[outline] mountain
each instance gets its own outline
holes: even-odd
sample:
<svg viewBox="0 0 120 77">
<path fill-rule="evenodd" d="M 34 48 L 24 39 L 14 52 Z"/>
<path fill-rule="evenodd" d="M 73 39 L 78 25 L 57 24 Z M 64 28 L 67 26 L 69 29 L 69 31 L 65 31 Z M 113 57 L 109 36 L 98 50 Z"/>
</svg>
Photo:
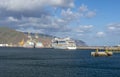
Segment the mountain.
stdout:
<svg viewBox="0 0 120 77">
<path fill-rule="evenodd" d="M 23 39 L 23 38 L 26 39 L 27 38 L 25 34 L 21 32 L 19 32 L 15 30 L 11 29 L 7 27 L 0 27 L 0 43 L 3 44 L 19 44 L 17 43 Z"/>
<path fill-rule="evenodd" d="M 28 37 L 29 35 L 34 39 L 36 39 L 36 36 L 40 37 L 38 39 L 37 37 L 37 41 L 39 41 L 43 43 L 44 47 L 48 48 L 51 47 L 51 40 L 55 37 L 53 36 L 44 34 L 36 33 L 32 33 L 24 32 L 24 35 L 25 33 Z"/>
<path fill-rule="evenodd" d="M 76 45 L 79 46 L 87 46 L 87 45 L 84 41 L 80 40 L 75 40 Z"/>
<path fill-rule="evenodd" d="M 17 31 L 7 27 L 0 27 L 0 44 L 10 44 L 19 45 L 19 42 L 23 40 L 23 38 L 25 42 L 26 41 L 30 38 L 28 38 L 29 34 L 33 39 L 36 39 L 36 35 L 40 38 L 37 38 L 37 41 L 39 41 L 43 43 L 43 44 L 46 48 L 51 47 L 51 40 L 56 37 L 53 36 L 44 34 L 42 34 L 30 33 Z M 80 40 L 75 40 L 75 41 L 78 47 L 79 46 L 86 46 L 86 43 Z"/>
<path fill-rule="evenodd" d="M 26 41 L 30 38 L 28 38 L 28 33 L 27 32 L 23 33 L 25 32 L 20 32 L 10 28 L 6 27 L 0 27 L 0 44 L 8 44 L 19 45 L 19 41 L 20 43 L 24 38 L 24 41 Z M 53 36 L 41 34 L 38 34 L 39 39 L 38 37 L 37 40 L 38 41 L 42 42 L 45 47 L 50 47 L 52 38 L 53 38 Z M 34 39 L 35 39 L 35 35 L 37 34 L 34 33 L 30 33 L 31 37 Z"/>
</svg>

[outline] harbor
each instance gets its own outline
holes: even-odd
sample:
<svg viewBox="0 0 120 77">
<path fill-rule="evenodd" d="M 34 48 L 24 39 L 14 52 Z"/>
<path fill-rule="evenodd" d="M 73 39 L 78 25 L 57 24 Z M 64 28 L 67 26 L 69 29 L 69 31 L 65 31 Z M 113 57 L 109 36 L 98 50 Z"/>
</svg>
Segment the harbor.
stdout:
<svg viewBox="0 0 120 77">
<path fill-rule="evenodd" d="M 49 45 L 48 47 L 44 46 L 45 45 L 41 43 L 43 42 L 37 41 L 39 42 L 30 41 L 32 40 L 27 40 L 26 42 L 23 40 L 18 43 L 20 44 L 0 44 L 0 47 L 21 47 L 30 48 L 34 48 L 35 45 L 37 46 L 35 48 L 53 48 L 52 45 Z M 75 50 L 76 49 L 81 50 L 97 50 L 95 49 L 103 50 L 107 49 L 109 51 L 116 52 L 114 53 L 120 52 L 120 47 L 118 46 L 76 46 Z M 52 44 L 52 42 L 50 43 Z M 59 47 L 60 47 L 60 46 L 59 45 Z M 62 48 L 61 47 L 61 49 L 62 49 Z"/>
</svg>

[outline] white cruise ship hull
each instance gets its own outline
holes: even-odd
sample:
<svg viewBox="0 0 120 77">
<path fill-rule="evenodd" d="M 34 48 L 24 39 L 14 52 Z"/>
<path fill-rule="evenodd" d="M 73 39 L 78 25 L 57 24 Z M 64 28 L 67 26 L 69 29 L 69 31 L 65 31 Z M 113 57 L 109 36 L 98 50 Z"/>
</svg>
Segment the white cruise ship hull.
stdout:
<svg viewBox="0 0 120 77">
<path fill-rule="evenodd" d="M 78 48 L 76 46 L 72 47 L 66 46 L 63 45 L 63 46 L 54 45 L 53 48 L 56 49 L 68 49 L 73 50 Z"/>
<path fill-rule="evenodd" d="M 78 48 L 76 47 L 52 47 L 55 49 L 65 49 L 74 50 Z"/>
<path fill-rule="evenodd" d="M 77 49 L 77 47 L 68 47 L 66 48 L 72 50 Z"/>
</svg>

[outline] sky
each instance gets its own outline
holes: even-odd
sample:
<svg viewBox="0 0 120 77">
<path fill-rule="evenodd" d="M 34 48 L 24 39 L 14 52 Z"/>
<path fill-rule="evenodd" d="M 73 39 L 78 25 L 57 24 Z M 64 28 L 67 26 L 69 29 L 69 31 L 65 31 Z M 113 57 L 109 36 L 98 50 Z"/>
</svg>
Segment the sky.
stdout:
<svg viewBox="0 0 120 77">
<path fill-rule="evenodd" d="M 74 39 L 81 40 L 85 42 L 90 46 L 114 46 L 120 44 L 120 11 L 119 6 L 120 0 L 0 0 L 0 26 L 7 26 L 11 28 L 15 29 L 19 31 L 25 32 L 40 33 L 51 35 L 59 37 L 69 37 Z"/>
</svg>

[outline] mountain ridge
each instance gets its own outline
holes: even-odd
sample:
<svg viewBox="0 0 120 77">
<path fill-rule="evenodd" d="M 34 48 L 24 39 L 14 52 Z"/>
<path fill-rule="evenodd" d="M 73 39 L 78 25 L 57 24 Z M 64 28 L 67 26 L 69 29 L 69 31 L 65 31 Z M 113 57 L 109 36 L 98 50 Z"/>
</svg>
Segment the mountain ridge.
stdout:
<svg viewBox="0 0 120 77">
<path fill-rule="evenodd" d="M 19 45 L 19 43 L 23 38 L 26 42 L 28 39 L 28 32 L 23 32 L 17 31 L 13 29 L 6 27 L 0 27 L 0 44 L 14 44 Z M 37 35 L 39 36 L 38 41 L 42 42 L 44 46 L 48 48 L 49 47 L 51 46 L 51 40 L 56 37 L 54 36 L 43 34 L 38 33 Z M 78 47 L 79 46 L 87 46 L 85 42 L 81 40 L 75 40 L 75 41 Z M 36 33 L 30 33 L 30 34 L 34 39 L 36 34 Z"/>
</svg>

